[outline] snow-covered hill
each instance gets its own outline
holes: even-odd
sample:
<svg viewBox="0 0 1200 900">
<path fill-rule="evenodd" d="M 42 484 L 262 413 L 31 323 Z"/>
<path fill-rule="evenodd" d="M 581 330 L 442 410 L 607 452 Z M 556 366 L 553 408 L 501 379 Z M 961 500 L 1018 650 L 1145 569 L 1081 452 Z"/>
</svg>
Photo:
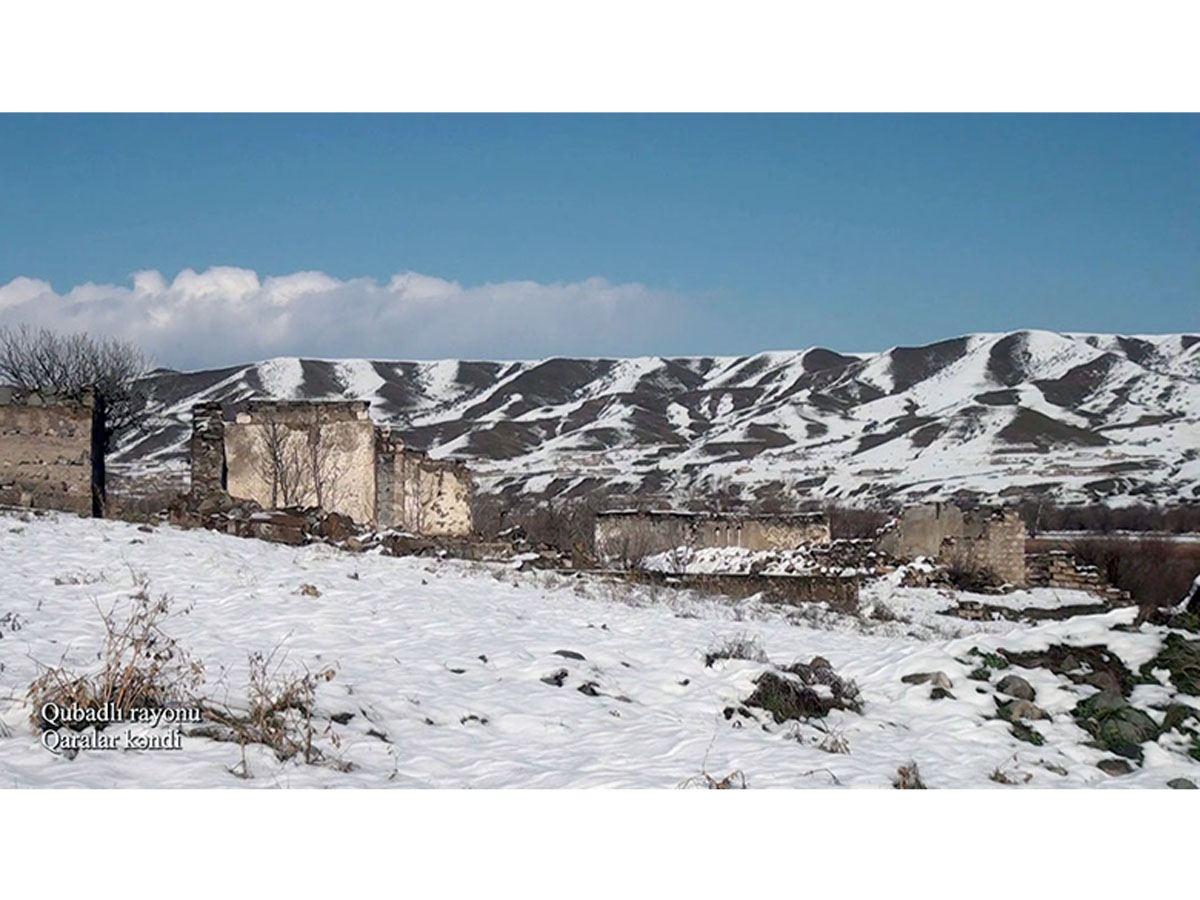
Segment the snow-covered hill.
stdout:
<svg viewBox="0 0 1200 900">
<path fill-rule="evenodd" d="M 962 594 L 898 586 L 898 577 L 865 583 L 861 617 L 840 616 L 819 605 L 793 609 L 752 598 L 735 601 L 593 577 L 515 571 L 503 565 L 346 553 L 325 545 L 294 548 L 216 534 L 50 514 L 0 513 L 0 787 L 68 787 L 461 787 L 674 786 L 740 771 L 752 787 L 890 787 L 898 767 L 916 761 L 928 787 L 1161 787 L 1176 778 L 1200 779 L 1193 729 L 1198 698 L 1173 686 L 1188 670 L 1156 671 L 1168 630 L 1153 625 L 1131 630 L 1132 608 L 1055 622 L 969 621 L 943 614 Z M 204 674 L 195 694 L 234 708 L 246 708 L 251 654 L 268 656 L 278 674 L 332 671 L 315 689 L 313 747 L 338 766 L 279 759 L 266 747 L 189 733 L 174 750 L 82 750 L 74 759 L 48 751 L 31 726 L 26 691 L 46 666 L 61 666 L 73 677 L 94 674 L 105 639 L 102 611 L 121 622 L 139 596 L 168 610 L 156 650 L 184 651 Z M 819 657 L 859 688 L 860 712 L 837 709 L 822 718 L 778 722 L 762 711 L 740 710 L 764 672 Z M 1125 685 L 1134 724 L 1150 728 L 1121 759 L 1095 745 L 1073 710 L 1099 693 L 1086 655 L 1103 644 L 1136 674 L 1149 663 L 1153 673 Z M 1014 607 L 1042 607 L 1094 602 L 1088 595 L 1042 589 L 972 599 Z M 1063 663 L 1061 675 L 1044 667 L 1009 667 L 995 654 L 1046 650 L 1056 645 L 1075 648 L 1085 662 Z M 1019 673 L 1036 702 L 1022 728 L 1005 720 L 1003 677 Z M 706 653 L 735 639 L 755 652 L 707 662 Z M 167 737 L 176 729 L 137 724 L 130 735 Z M 1120 765 L 1126 774 L 1109 775 L 1100 766 Z M 124 725 L 102 732 L 123 741 Z"/>
<path fill-rule="evenodd" d="M 236 401 L 255 396 L 369 399 L 374 418 L 399 425 L 414 446 L 471 460 L 485 491 L 579 496 L 602 484 L 628 494 L 672 494 L 733 484 L 761 497 L 783 490 L 815 498 L 863 502 L 873 498 L 936 498 L 964 491 L 995 498 L 1045 493 L 1066 501 L 1200 500 L 1200 336 L 1187 334 L 1131 337 L 1024 331 L 1007 334 L 978 334 L 875 354 L 846 355 L 820 348 L 737 357 L 401 362 L 280 358 L 256 364 L 192 373 L 158 372 L 151 380 L 152 428 L 126 442 L 113 460 L 119 470 L 182 465 L 191 405 L 202 400 Z"/>
</svg>

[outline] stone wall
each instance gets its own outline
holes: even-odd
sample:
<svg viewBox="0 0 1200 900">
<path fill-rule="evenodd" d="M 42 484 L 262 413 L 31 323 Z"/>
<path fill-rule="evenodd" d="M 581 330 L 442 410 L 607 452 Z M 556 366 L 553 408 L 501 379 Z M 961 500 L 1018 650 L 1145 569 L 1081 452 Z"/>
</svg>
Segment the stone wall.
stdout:
<svg viewBox="0 0 1200 900">
<path fill-rule="evenodd" d="M 406 446 L 396 434 L 371 422 L 366 401 L 249 401 L 228 422 L 220 404 L 199 404 L 193 410 L 191 449 L 191 493 L 195 498 L 226 491 L 233 499 L 253 501 L 264 509 L 317 507 L 346 516 L 356 522 L 433 537 L 466 538 L 474 535 L 472 508 L 473 482 L 468 468 L 460 462 L 433 459 Z"/>
<path fill-rule="evenodd" d="M 1016 586 L 1024 586 L 1027 582 L 1025 563 L 1025 544 L 1027 533 L 1024 524 L 1015 510 L 963 510 L 952 504 L 941 503 L 908 508 L 880 539 L 879 546 L 882 551 L 897 558 L 910 560 L 920 556 L 931 558 L 944 565 L 985 569 L 1003 581 Z"/>
<path fill-rule="evenodd" d="M 646 556 L 680 547 L 696 549 L 727 547 L 739 547 L 751 550 L 790 550 L 808 544 L 826 544 L 830 542 L 830 529 L 823 513 L 763 516 L 697 513 L 674 511 L 611 511 L 597 514 L 595 526 L 595 551 L 598 559 L 608 565 L 626 565 L 635 563 Z"/>
<path fill-rule="evenodd" d="M 663 573 L 638 571 L 621 573 L 620 577 L 636 583 L 656 584 L 681 589 L 690 589 L 736 599 L 759 595 L 766 601 L 799 606 L 810 603 L 826 603 L 830 608 L 843 613 L 854 613 L 859 609 L 860 579 L 855 576 L 812 575 L 718 574 L 693 574 L 675 575 Z"/>
<path fill-rule="evenodd" d="M 196 404 L 192 410 L 192 430 L 190 442 L 191 479 L 190 489 L 192 493 L 200 496 L 226 489 L 225 445 L 225 430 L 221 403 L 209 403 Z"/>
<path fill-rule="evenodd" d="M 1026 554 L 1027 584 L 1032 587 L 1045 587 L 1063 590 L 1080 590 L 1112 598 L 1119 598 L 1124 592 L 1111 586 L 1097 567 L 1080 563 L 1071 553 L 1061 550 L 1053 550 L 1047 552 Z"/>
<path fill-rule="evenodd" d="M 432 459 L 427 455 L 404 446 L 403 441 L 386 429 L 379 429 L 376 440 L 377 521 L 380 528 L 390 528 L 421 535 L 444 537 L 465 537 L 473 534 L 474 528 L 471 506 L 473 483 L 468 469 L 459 462 Z"/>
<path fill-rule="evenodd" d="M 224 423 L 224 449 L 227 491 L 235 498 L 254 500 L 265 508 L 321 506 L 325 511 L 343 514 L 358 522 L 372 522 L 375 518 L 375 430 L 365 401 L 252 401 L 230 422 Z"/>
<path fill-rule="evenodd" d="M 104 508 L 103 412 L 101 403 L 89 392 L 77 398 L 44 395 L 0 387 L 0 504 L 67 511 L 85 515 L 102 516 Z"/>
</svg>

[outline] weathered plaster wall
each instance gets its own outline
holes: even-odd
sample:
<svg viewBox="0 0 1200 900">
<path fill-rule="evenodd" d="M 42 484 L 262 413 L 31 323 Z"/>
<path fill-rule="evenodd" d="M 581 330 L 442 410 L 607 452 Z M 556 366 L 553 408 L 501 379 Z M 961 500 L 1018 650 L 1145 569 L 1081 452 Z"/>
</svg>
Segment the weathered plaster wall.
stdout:
<svg viewBox="0 0 1200 900">
<path fill-rule="evenodd" d="M 680 547 L 699 549 L 719 547 L 740 547 L 752 550 L 786 550 L 813 543 L 826 544 L 830 542 L 829 524 L 822 514 L 763 516 L 652 511 L 602 512 L 595 519 L 595 546 L 597 557 L 606 564 L 631 564 L 646 556 Z"/>
<path fill-rule="evenodd" d="M 254 500 L 266 508 L 285 506 L 320 506 L 327 511 L 341 513 L 362 524 L 375 521 L 375 429 L 368 415 L 366 402 L 254 401 L 232 421 L 224 424 L 224 450 L 227 490 L 232 497 Z M 280 465 L 287 466 L 296 488 L 287 497 L 276 471 Z M 317 448 L 314 462 L 313 441 Z"/>
<path fill-rule="evenodd" d="M 378 523 L 380 528 L 392 528 L 427 536 L 463 537 L 472 535 L 474 528 L 471 506 L 473 486 L 469 471 L 459 462 L 432 459 L 424 454 L 404 447 L 403 442 L 384 429 L 377 434 L 376 470 Z"/>
<path fill-rule="evenodd" d="M 1020 587 L 1027 583 L 1025 556 L 1026 528 L 1015 510 L 979 510 L 965 511 L 952 504 L 929 504 L 906 509 L 892 528 L 880 538 L 879 546 L 882 551 L 901 559 L 911 559 L 921 556 L 932 558 L 943 564 L 987 569 L 1006 582 Z"/>
<path fill-rule="evenodd" d="M 100 405 L 90 393 L 78 398 L 47 396 L 0 387 L 0 504 L 62 510 L 87 515 L 103 515 L 104 495 L 103 420 Z"/>
</svg>

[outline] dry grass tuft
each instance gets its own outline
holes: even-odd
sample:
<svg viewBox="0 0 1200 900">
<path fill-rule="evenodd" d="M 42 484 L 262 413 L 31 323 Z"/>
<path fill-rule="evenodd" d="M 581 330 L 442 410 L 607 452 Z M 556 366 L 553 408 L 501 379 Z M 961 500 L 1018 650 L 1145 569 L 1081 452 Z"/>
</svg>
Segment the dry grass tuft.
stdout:
<svg viewBox="0 0 1200 900">
<path fill-rule="evenodd" d="M 900 766 L 893 781 L 893 787 L 897 789 L 926 789 L 917 764 L 914 760 L 907 764 Z"/>
<path fill-rule="evenodd" d="M 132 710 L 163 709 L 190 705 L 195 699 L 195 693 L 204 680 L 204 667 L 179 646 L 176 640 L 164 632 L 162 624 L 170 615 L 170 601 L 166 594 L 155 600 L 149 596 L 144 579 L 139 579 L 137 592 L 131 596 L 125 610 L 118 604 L 100 614 L 105 630 L 104 644 L 98 655 L 99 665 L 94 671 L 79 673 L 70 670 L 62 662 L 54 666 L 43 666 L 41 673 L 28 687 L 27 698 L 32 707 L 31 720 L 38 731 L 60 727 L 42 717 L 46 705 L 97 711 L 110 708 L 125 719 Z M 93 724 L 81 722 L 67 725 L 80 730 Z"/>
<path fill-rule="evenodd" d="M 283 674 L 283 661 L 278 647 L 269 654 L 256 653 L 249 656 L 248 702 L 245 710 L 236 710 L 228 706 L 205 702 L 202 707 L 207 724 L 192 730 L 190 734 L 244 745 L 259 744 L 271 749 L 279 761 L 301 758 L 305 764 L 326 766 L 342 771 L 349 771 L 353 765 L 325 753 L 315 742 L 324 737 L 336 748 L 340 747 L 340 739 L 334 730 L 332 721 L 313 716 L 318 685 L 332 680 L 336 674 L 335 667 L 326 667 L 314 672 L 307 668 Z"/>
</svg>

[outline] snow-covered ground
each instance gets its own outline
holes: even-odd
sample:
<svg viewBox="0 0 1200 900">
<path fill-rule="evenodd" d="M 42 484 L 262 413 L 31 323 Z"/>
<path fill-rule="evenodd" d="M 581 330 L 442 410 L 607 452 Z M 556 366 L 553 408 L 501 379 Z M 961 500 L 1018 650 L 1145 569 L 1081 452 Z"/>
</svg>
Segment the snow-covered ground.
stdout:
<svg viewBox="0 0 1200 900">
<path fill-rule="evenodd" d="M 1046 740 L 1041 747 L 1019 741 L 995 714 L 994 685 L 965 678 L 977 662 L 968 651 L 1041 649 L 1052 643 L 1109 644 L 1134 669 L 1156 654 L 1163 630 L 1112 631 L 1133 618 L 1132 610 L 1037 625 L 1000 621 L 970 622 L 937 614 L 955 599 L 936 589 L 905 589 L 886 579 L 864 589 L 864 617 L 841 616 L 819 607 L 796 608 L 708 599 L 670 589 L 462 562 L 349 554 L 320 545 L 297 549 L 214 534 L 60 516 L 0 515 L 0 786 L 298 787 L 672 787 L 706 772 L 718 778 L 739 770 L 752 787 L 889 787 L 899 765 L 915 760 L 929 787 L 1004 787 L 989 778 L 998 768 L 1029 787 L 1162 787 L 1171 778 L 1200 776 L 1200 768 L 1170 735 L 1144 747 L 1144 765 L 1116 778 L 1095 767 L 1107 754 L 1090 746 L 1068 711 L 1094 691 L 1040 669 L 1016 670 L 1030 681 L 1049 720 L 1030 723 Z M 336 677 L 317 688 L 318 743 L 327 754 L 353 766 L 350 771 L 280 760 L 262 746 L 246 748 L 247 778 L 236 777 L 242 755 L 236 744 L 185 736 L 181 751 L 83 751 L 72 760 L 47 752 L 30 726 L 25 694 L 41 663 L 87 671 L 103 641 L 100 610 L 124 604 L 144 577 L 151 596 L 168 595 L 173 613 L 164 627 L 205 669 L 204 694 L 234 704 L 245 701 L 249 654 L 282 648 L 285 669 L 336 667 Z M 766 663 L 727 659 L 705 667 L 705 651 L 738 635 L 753 637 L 776 665 L 821 656 L 862 689 L 863 714 L 833 711 L 822 725 L 846 741 L 848 753 L 828 753 L 817 746 L 825 736 L 814 724 L 773 724 L 721 713 L 749 696 Z M 931 700 L 929 684 L 906 684 L 902 675 L 941 670 L 953 681 L 953 698 Z M 1199 705 L 1167 687 L 1139 686 L 1146 698 Z M 1049 594 L 1063 604 L 1087 602 L 1087 595 Z M 1034 590 L 1028 606 L 1052 602 Z"/>
</svg>

